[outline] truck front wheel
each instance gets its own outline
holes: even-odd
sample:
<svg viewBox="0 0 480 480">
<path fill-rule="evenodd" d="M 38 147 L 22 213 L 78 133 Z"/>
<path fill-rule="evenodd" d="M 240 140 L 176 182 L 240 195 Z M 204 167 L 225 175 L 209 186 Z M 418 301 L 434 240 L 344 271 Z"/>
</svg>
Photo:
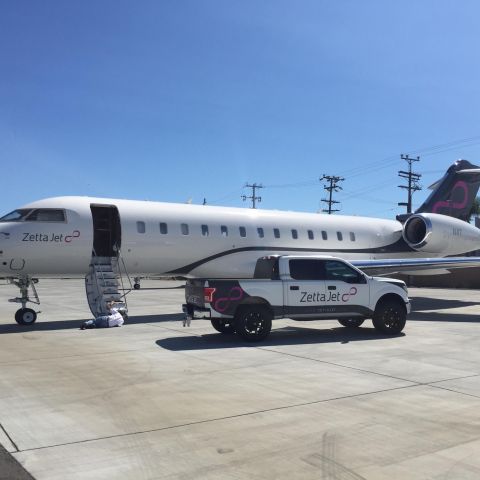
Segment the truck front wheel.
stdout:
<svg viewBox="0 0 480 480">
<path fill-rule="evenodd" d="M 257 305 L 249 305 L 240 308 L 235 316 L 235 330 L 241 338 L 247 341 L 260 341 L 265 339 L 271 331 L 272 321 L 272 314 L 266 307 Z"/>
<path fill-rule="evenodd" d="M 230 333 L 234 333 L 235 331 L 233 320 L 218 319 L 214 318 L 215 319 L 211 319 L 211 323 L 215 330 L 219 331 L 218 332 L 227 334 Z"/>
<path fill-rule="evenodd" d="M 387 300 L 377 305 L 372 319 L 375 329 L 383 333 L 395 335 L 400 333 L 404 328 L 406 321 L 406 309 L 399 301 Z"/>
</svg>

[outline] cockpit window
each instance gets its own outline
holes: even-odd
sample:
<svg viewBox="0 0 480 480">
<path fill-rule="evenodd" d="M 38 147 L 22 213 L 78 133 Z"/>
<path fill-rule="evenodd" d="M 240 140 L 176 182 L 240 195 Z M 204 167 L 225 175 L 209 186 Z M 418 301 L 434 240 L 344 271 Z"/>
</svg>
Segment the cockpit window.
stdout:
<svg viewBox="0 0 480 480">
<path fill-rule="evenodd" d="M 18 209 L 20 210 L 15 210 L 0 218 L 0 222 L 14 222 L 23 221 L 28 214 L 33 210 L 31 209 Z"/>
<path fill-rule="evenodd" d="M 66 222 L 64 210 L 60 209 L 20 209 L 12 212 L 0 218 L 0 222 L 21 222 L 25 221 L 28 222 L 32 221 L 45 222 Z"/>
<path fill-rule="evenodd" d="M 26 217 L 25 221 L 30 222 L 28 221 L 49 222 L 65 222 L 65 212 L 60 209 L 35 209 Z"/>
</svg>

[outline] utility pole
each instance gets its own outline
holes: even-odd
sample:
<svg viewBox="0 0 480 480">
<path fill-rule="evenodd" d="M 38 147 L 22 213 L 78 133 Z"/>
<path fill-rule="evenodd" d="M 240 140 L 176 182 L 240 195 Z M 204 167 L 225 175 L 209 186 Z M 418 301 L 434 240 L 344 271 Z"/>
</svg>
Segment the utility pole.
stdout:
<svg viewBox="0 0 480 480">
<path fill-rule="evenodd" d="M 412 172 L 412 163 L 420 161 L 420 157 L 411 158 L 407 155 L 402 154 L 400 159 L 407 161 L 408 165 L 408 171 L 398 171 L 399 176 L 408 180 L 408 185 L 400 185 L 397 187 L 408 190 L 408 202 L 399 202 L 398 205 L 407 207 L 407 214 L 410 214 L 412 211 L 412 196 L 414 192 L 422 189 L 418 182 L 422 175 L 417 173 Z"/>
<path fill-rule="evenodd" d="M 328 182 L 328 186 L 324 184 L 324 189 L 329 192 L 329 198 L 320 200 L 323 202 L 328 203 L 328 209 L 323 209 L 322 211 L 330 214 L 333 212 L 339 211 L 339 209 L 333 209 L 331 205 L 341 203 L 338 201 L 333 200 L 333 191 L 337 192 L 343 188 L 339 186 L 336 183 L 346 180 L 342 177 L 336 176 L 328 176 L 324 174 L 319 180 L 321 181 L 325 180 Z"/>
<path fill-rule="evenodd" d="M 261 202 L 261 199 L 262 200 L 260 196 L 256 196 L 256 190 L 258 189 L 265 188 L 263 185 L 255 183 L 251 184 L 246 183 L 244 187 L 253 189 L 252 190 L 252 194 L 251 196 L 243 195 L 242 196 L 243 201 L 247 201 L 245 200 L 250 199 L 252 200 L 252 208 L 255 209 L 256 207 L 256 201 Z"/>
</svg>

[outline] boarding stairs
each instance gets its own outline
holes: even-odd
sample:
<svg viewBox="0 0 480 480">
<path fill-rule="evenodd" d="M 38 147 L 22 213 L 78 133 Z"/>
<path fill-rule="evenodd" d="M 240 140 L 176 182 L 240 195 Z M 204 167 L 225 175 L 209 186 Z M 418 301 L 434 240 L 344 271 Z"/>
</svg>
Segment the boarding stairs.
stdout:
<svg viewBox="0 0 480 480">
<path fill-rule="evenodd" d="M 123 261 L 121 257 L 106 257 L 93 255 L 91 261 L 89 271 L 85 278 L 86 293 L 89 306 L 94 317 L 108 314 L 106 306 L 106 302 L 111 301 L 115 302 L 117 308 L 121 308 L 125 313 L 128 311 L 126 296 L 132 289 L 132 284 L 127 272 Z M 127 286 L 124 285 L 124 275 L 127 280 Z"/>
</svg>

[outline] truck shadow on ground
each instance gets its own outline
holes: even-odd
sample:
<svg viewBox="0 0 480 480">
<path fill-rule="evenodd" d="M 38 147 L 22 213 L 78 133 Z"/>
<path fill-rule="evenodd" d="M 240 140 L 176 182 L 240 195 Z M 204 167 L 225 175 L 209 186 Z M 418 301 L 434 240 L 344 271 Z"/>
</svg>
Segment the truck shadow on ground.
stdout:
<svg viewBox="0 0 480 480">
<path fill-rule="evenodd" d="M 325 329 L 318 329 L 303 327 L 288 327 L 273 329 L 268 338 L 260 342 L 248 342 L 244 341 L 234 334 L 226 334 L 214 333 L 203 335 L 196 335 L 168 338 L 157 340 L 156 344 L 162 348 L 173 351 L 200 350 L 247 347 L 257 348 L 261 347 L 333 343 L 345 344 L 355 341 L 365 341 L 400 338 L 406 335 L 402 332 L 398 335 L 384 335 L 379 333 L 373 328 L 364 328 L 352 329 L 344 327 Z"/>
<path fill-rule="evenodd" d="M 11 324 L 6 324 L 0 325 L 0 334 L 19 333 L 37 331 L 62 330 L 74 329 L 78 330 L 83 322 L 92 318 L 72 320 L 43 321 L 40 315 L 38 321 L 32 325 L 19 325 L 13 319 Z M 182 313 L 176 314 L 163 314 L 155 315 L 133 316 L 129 318 L 125 325 L 143 324 L 175 321 L 178 322 L 184 318 Z"/>
</svg>

